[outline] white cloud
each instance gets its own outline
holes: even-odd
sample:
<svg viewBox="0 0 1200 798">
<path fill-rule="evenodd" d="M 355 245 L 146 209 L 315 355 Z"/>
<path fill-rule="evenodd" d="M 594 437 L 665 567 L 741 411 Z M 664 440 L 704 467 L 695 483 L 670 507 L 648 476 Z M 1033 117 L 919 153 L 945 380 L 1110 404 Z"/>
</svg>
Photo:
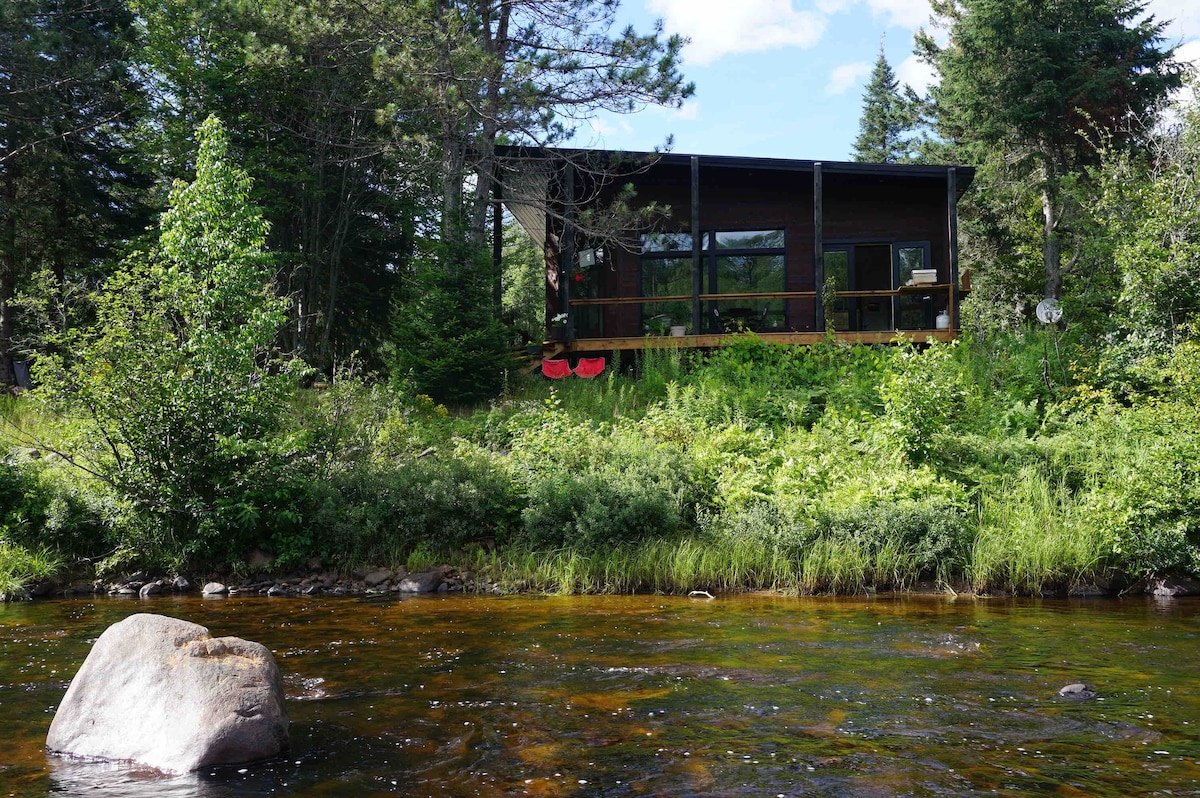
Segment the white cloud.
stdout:
<svg viewBox="0 0 1200 798">
<path fill-rule="evenodd" d="M 875 16 L 884 17 L 888 25 L 896 26 L 914 30 L 922 26 L 928 26 L 931 14 L 930 0 L 865 0 Z"/>
<path fill-rule="evenodd" d="M 647 7 L 651 12 L 662 16 L 667 30 L 691 38 L 691 44 L 685 49 L 685 60 L 691 64 L 706 64 L 728 54 L 766 50 L 792 46 L 805 48 L 815 45 L 823 35 L 827 21 L 823 15 L 809 11 L 797 11 L 792 0 L 667 0 L 647 0 Z"/>
<path fill-rule="evenodd" d="M 1200 4 L 1193 2 L 1183 2 L 1179 0 L 1150 0 L 1146 9 L 1157 21 L 1169 23 L 1164 33 L 1167 39 L 1167 44 L 1171 45 L 1200 38 Z"/>
<path fill-rule="evenodd" d="M 1197 85 L 1195 81 L 1200 80 L 1200 39 L 1194 39 L 1179 46 L 1175 53 L 1175 59 L 1191 67 L 1193 82 L 1179 90 L 1174 99 L 1179 102 L 1186 103 L 1194 103 L 1200 98 L 1196 89 Z"/>
<path fill-rule="evenodd" d="M 827 96 L 842 94 L 859 83 L 863 77 L 870 73 L 872 65 L 863 61 L 838 66 L 833 70 L 825 92 Z"/>
<path fill-rule="evenodd" d="M 896 67 L 895 72 L 898 81 L 902 86 L 907 85 L 919 94 L 924 94 L 931 84 L 936 83 L 938 78 L 936 70 L 928 64 L 923 62 L 915 55 L 910 55 Z"/>
<path fill-rule="evenodd" d="M 678 109 L 673 112 L 676 119 L 688 121 L 696 120 L 699 115 L 699 105 L 698 101 L 686 102 Z"/>
</svg>

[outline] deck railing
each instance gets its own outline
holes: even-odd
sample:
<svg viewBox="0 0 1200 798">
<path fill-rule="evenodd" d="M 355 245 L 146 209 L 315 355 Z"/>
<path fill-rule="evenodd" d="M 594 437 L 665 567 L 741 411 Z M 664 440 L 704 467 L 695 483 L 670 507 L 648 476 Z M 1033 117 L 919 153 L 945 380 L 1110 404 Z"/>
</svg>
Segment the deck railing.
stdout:
<svg viewBox="0 0 1200 798">
<path fill-rule="evenodd" d="M 952 307 L 954 299 L 954 285 L 949 283 L 905 286 L 896 289 L 850 290 L 833 292 L 835 297 L 851 299 L 864 298 L 877 298 L 945 292 L 947 297 L 947 308 Z M 623 305 L 661 304 L 673 302 L 693 302 L 693 295 L 682 295 L 591 298 L 571 299 L 568 304 L 572 307 Z M 698 298 L 702 302 L 713 301 L 815 299 L 820 295 L 814 291 L 786 291 L 781 292 L 729 293 L 701 293 Z"/>
</svg>

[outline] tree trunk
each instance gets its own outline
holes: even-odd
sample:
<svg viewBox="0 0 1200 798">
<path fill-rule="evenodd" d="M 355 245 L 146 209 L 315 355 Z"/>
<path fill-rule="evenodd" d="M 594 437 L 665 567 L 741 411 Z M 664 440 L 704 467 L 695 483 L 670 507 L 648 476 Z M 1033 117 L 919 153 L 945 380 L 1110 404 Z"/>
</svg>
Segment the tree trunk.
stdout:
<svg viewBox="0 0 1200 798">
<path fill-rule="evenodd" d="M 4 241 L 0 249 L 0 385 L 15 386 L 15 376 L 13 366 L 12 338 L 14 330 L 12 301 L 15 295 L 18 256 L 16 246 L 16 181 L 13 173 L 15 165 L 7 173 L 5 183 L 5 208 Z"/>
<path fill-rule="evenodd" d="M 1043 212 L 1043 254 L 1044 276 L 1044 297 L 1054 299 L 1062 299 L 1062 276 L 1061 249 L 1057 231 L 1059 220 L 1057 204 L 1057 187 L 1052 170 L 1045 166 L 1043 173 L 1044 180 L 1041 189 L 1041 196 Z"/>
</svg>

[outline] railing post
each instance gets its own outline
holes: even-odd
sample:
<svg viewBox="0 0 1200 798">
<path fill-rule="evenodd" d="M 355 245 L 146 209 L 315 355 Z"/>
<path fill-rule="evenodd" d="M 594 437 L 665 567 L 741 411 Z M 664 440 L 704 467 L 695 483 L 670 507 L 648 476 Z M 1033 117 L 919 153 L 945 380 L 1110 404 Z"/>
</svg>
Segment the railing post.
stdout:
<svg viewBox="0 0 1200 798">
<path fill-rule="evenodd" d="M 959 272 L 958 236 L 956 171 L 955 167 L 949 167 L 946 174 L 948 215 L 948 246 L 950 277 L 949 302 L 948 312 L 951 318 L 951 329 L 958 330 L 960 325 L 959 312 L 959 296 L 958 292 Z"/>
<path fill-rule="evenodd" d="M 564 225 L 559 254 L 559 273 L 562 301 L 562 311 L 567 313 L 565 329 L 565 337 L 568 344 L 575 340 L 575 319 L 570 303 L 571 273 L 574 266 L 576 245 L 575 226 L 575 168 L 573 163 L 567 162 L 565 170 L 563 193 L 564 197 Z"/>
<path fill-rule="evenodd" d="M 823 178 L 821 162 L 814 162 L 813 169 L 814 236 L 813 241 L 813 271 L 815 284 L 814 289 L 817 295 L 814 305 L 816 316 L 814 327 L 818 330 L 825 330 L 825 314 L 822 300 L 824 284 L 823 247 Z"/>
</svg>

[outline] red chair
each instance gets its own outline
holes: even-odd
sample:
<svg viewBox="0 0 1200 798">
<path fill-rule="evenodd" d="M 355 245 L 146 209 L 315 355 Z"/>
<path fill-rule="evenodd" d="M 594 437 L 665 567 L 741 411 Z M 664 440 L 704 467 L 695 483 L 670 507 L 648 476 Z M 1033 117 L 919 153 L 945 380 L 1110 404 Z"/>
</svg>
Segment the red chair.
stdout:
<svg viewBox="0 0 1200 798">
<path fill-rule="evenodd" d="M 544 376 L 553 379 L 560 379 L 568 376 L 572 373 L 568 360 L 543 360 L 541 366 Z"/>
<path fill-rule="evenodd" d="M 580 358 L 574 372 L 576 376 L 589 379 L 597 376 L 603 372 L 605 367 L 605 359 L 601 357 L 593 358 Z"/>
</svg>

